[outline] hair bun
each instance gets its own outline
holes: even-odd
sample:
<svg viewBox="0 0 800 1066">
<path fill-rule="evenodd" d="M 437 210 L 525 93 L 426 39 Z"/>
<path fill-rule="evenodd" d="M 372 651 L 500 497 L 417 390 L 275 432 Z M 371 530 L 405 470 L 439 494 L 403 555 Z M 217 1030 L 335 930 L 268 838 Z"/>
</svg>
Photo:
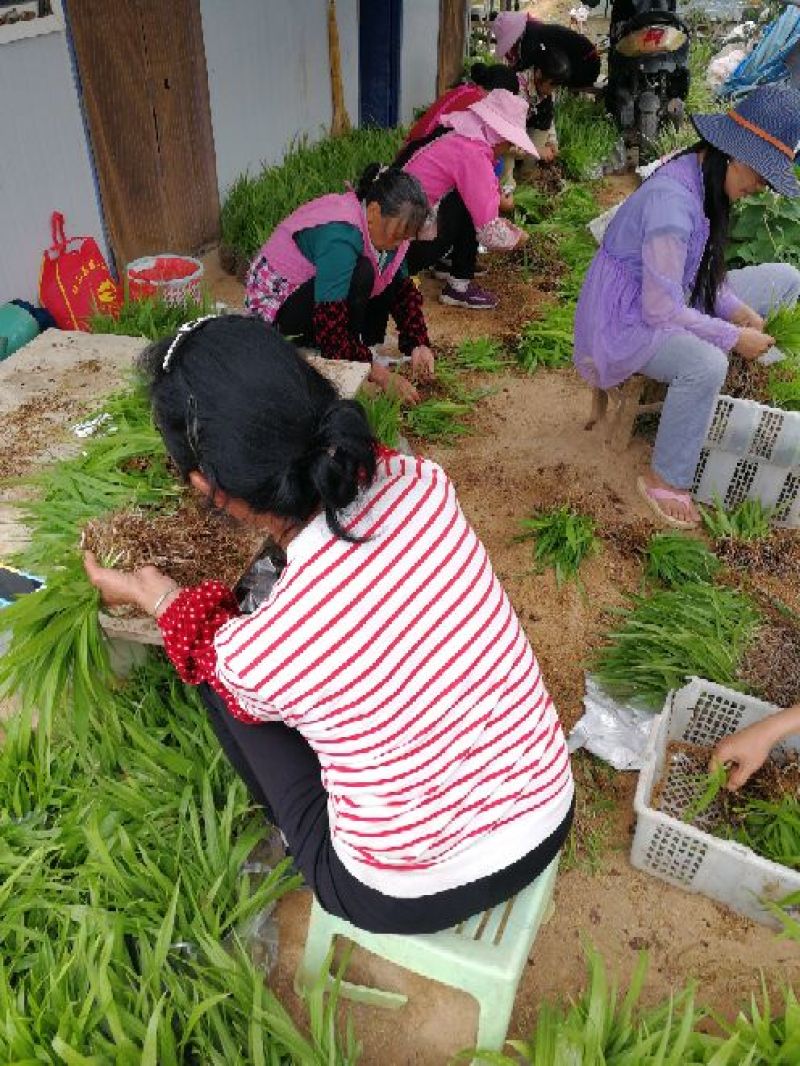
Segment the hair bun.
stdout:
<svg viewBox="0 0 800 1066">
<path fill-rule="evenodd" d="M 329 525 L 341 536 L 345 535 L 335 514 L 350 505 L 355 499 L 364 478 L 371 479 L 375 470 L 375 442 L 363 409 L 356 401 L 336 399 L 324 412 L 317 427 L 312 447 L 307 456 L 307 475 L 324 508 Z"/>
</svg>

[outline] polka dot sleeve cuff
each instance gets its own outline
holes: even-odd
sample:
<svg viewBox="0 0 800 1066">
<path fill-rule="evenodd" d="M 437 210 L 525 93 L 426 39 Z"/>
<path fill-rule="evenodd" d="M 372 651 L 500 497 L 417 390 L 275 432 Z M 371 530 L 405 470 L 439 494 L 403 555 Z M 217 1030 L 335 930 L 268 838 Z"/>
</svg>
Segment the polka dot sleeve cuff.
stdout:
<svg viewBox="0 0 800 1066">
<path fill-rule="evenodd" d="M 184 682 L 195 685 L 205 682 L 224 699 L 229 710 L 234 716 L 248 722 L 259 721 L 241 708 L 233 695 L 217 677 L 214 638 L 220 627 L 241 613 L 232 591 L 219 581 L 206 581 L 198 586 L 183 589 L 156 620 L 163 635 L 166 654 Z"/>
</svg>

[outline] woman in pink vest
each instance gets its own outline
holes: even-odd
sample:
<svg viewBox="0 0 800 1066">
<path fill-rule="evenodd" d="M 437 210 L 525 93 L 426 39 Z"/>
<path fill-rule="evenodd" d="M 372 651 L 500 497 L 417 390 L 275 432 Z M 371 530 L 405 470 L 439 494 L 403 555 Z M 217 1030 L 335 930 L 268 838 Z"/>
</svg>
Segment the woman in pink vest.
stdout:
<svg viewBox="0 0 800 1066">
<path fill-rule="evenodd" d="M 497 305 L 497 298 L 474 282 L 479 241 L 489 250 L 507 251 L 517 247 L 527 239 L 525 232 L 500 216 L 501 193 L 494 167 L 496 161 L 513 146 L 536 158 L 537 152 L 525 129 L 527 102 L 505 89 L 496 89 L 463 111 L 445 115 L 433 133 L 402 150 L 397 161 L 406 172 L 418 179 L 436 213 L 437 235 L 434 240 L 413 240 L 408 256 L 409 269 L 412 274 L 435 264 L 450 254 L 450 273 L 439 299 L 443 303 L 474 310 L 491 309 Z"/>
<path fill-rule="evenodd" d="M 424 379 L 433 375 L 434 361 L 423 313 L 421 293 L 409 276 L 405 258 L 411 241 L 428 217 L 429 204 L 418 181 L 396 167 L 369 166 L 353 191 L 325 195 L 305 204 L 280 223 L 252 262 L 246 282 L 246 305 L 249 311 L 270 323 L 299 344 L 317 347 L 325 358 L 372 362 L 370 381 L 413 404 L 419 399 L 415 387 L 406 379 L 373 361 L 373 348 L 384 340 L 390 313 L 398 326 L 400 352 L 410 357 L 413 374 Z"/>
</svg>

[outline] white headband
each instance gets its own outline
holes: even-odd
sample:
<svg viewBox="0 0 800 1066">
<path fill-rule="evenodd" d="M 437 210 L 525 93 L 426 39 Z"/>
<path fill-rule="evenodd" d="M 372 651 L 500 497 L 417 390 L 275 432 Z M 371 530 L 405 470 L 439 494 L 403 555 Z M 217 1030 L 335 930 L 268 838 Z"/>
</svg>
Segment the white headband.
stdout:
<svg viewBox="0 0 800 1066">
<path fill-rule="evenodd" d="M 165 354 L 162 365 L 163 371 L 168 371 L 171 361 L 178 346 L 185 337 L 207 322 L 218 317 L 216 314 L 209 314 L 186 322 L 180 326 L 175 335 Z"/>
</svg>

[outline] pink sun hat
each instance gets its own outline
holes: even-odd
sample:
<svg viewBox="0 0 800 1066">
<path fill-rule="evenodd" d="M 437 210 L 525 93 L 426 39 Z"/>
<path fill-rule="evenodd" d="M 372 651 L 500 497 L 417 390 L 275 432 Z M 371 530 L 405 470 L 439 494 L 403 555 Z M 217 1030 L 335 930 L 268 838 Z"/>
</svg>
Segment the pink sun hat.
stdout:
<svg viewBox="0 0 800 1066">
<path fill-rule="evenodd" d="M 503 139 L 535 158 L 539 158 L 539 153 L 527 133 L 526 126 L 528 103 L 522 96 L 516 95 L 505 89 L 496 89 L 491 91 L 482 99 L 470 105 L 467 109 L 477 116 L 493 131 Z"/>
<path fill-rule="evenodd" d="M 524 32 L 529 16 L 524 12 L 499 12 L 492 24 L 492 30 L 496 41 L 494 53 L 497 58 L 504 58 Z"/>
</svg>

